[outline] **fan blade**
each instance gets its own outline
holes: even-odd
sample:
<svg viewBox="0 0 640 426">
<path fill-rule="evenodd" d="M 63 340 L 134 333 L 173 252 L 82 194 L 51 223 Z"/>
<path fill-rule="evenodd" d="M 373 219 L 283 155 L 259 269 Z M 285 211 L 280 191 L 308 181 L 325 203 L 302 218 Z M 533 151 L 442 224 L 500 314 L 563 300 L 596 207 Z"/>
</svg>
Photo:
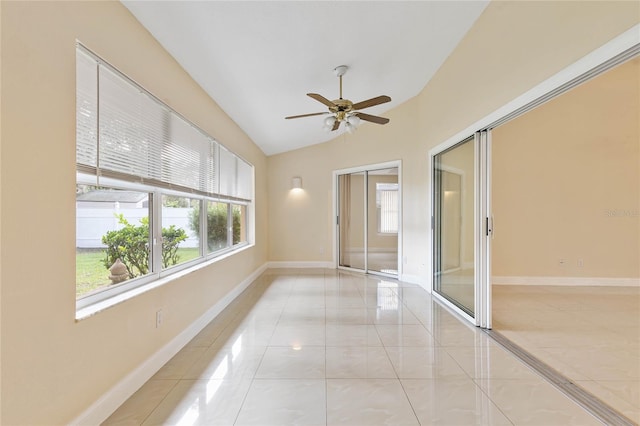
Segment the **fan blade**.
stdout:
<svg viewBox="0 0 640 426">
<path fill-rule="evenodd" d="M 322 96 L 318 94 L 313 93 L 309 93 L 306 95 L 320 102 L 329 107 L 335 107 L 336 105 L 332 102 Z"/>
<path fill-rule="evenodd" d="M 376 97 L 354 104 L 353 103 L 352 109 L 354 110 L 358 110 L 370 107 L 381 104 L 386 103 L 391 101 L 391 97 L 384 95 Z"/>
<path fill-rule="evenodd" d="M 387 118 L 372 115 L 359 112 L 358 112 L 356 113 L 355 113 L 360 119 L 378 124 L 387 124 L 390 120 Z"/>
<path fill-rule="evenodd" d="M 338 129 L 340 125 L 340 121 L 338 120 L 337 119 L 334 123 L 333 128 L 330 130 L 334 131 Z"/>
<path fill-rule="evenodd" d="M 285 117 L 285 119 L 293 119 L 306 117 L 313 116 L 324 115 L 329 113 L 327 112 L 321 112 L 317 113 L 313 113 L 300 115 L 292 116 Z"/>
</svg>

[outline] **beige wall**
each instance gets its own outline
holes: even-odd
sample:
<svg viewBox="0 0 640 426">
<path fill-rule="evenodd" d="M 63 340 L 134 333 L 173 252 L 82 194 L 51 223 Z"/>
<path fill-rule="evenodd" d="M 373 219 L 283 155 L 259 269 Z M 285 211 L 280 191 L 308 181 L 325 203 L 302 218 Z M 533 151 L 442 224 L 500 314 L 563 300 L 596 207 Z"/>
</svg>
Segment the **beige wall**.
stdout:
<svg viewBox="0 0 640 426">
<path fill-rule="evenodd" d="M 366 123 L 353 135 L 341 135 L 328 143 L 268 157 L 269 226 L 270 234 L 279 236 L 269 240 L 269 258 L 273 260 L 330 261 L 333 230 L 331 195 L 331 176 L 333 170 L 394 160 L 402 160 L 403 210 L 403 275 L 427 283 L 430 267 L 429 231 L 430 227 L 429 173 L 428 150 L 445 140 L 533 87 L 636 24 L 640 19 L 640 6 L 635 2 L 494 2 L 489 5 L 473 27 L 424 89 L 418 96 L 385 114 L 392 121 L 384 127 Z M 306 183 L 304 204 L 288 210 L 285 196 L 291 177 L 301 175 Z M 385 88 L 372 88 L 372 95 L 385 92 Z M 294 225 L 299 223 L 313 223 L 314 227 Z"/>
<path fill-rule="evenodd" d="M 522 276 L 640 278 L 640 58 L 636 58 L 590 81 L 493 131 L 493 210 L 495 218 L 495 234 L 493 242 L 493 274 L 497 276 Z"/>
<path fill-rule="evenodd" d="M 428 262 L 429 194 L 427 150 L 637 23 L 640 8 L 636 2 L 493 2 L 420 95 L 386 114 L 392 121 L 388 126 L 364 125 L 353 135 L 344 135 L 329 143 L 265 158 L 240 129 L 218 108 L 118 2 L 4 2 L 0 2 L 2 70 L 0 182 L 1 292 L 2 424 L 63 424 L 71 420 L 156 351 L 172 339 L 256 268 L 268 260 L 331 260 L 334 227 L 331 183 L 333 170 L 400 159 L 402 163 L 405 274 L 426 279 Z M 75 42 L 77 38 L 216 138 L 256 166 L 256 246 L 248 250 L 79 322 L 75 322 L 74 248 L 75 154 Z M 305 191 L 295 197 L 289 190 L 292 176 L 302 176 Z M 154 313 L 162 307 L 166 319 L 161 329 L 155 329 Z M 373 88 L 373 95 L 385 92 L 384 88 Z"/>
<path fill-rule="evenodd" d="M 2 80 L 1 179 L 3 183 L 0 201 L 2 246 L 1 261 L 2 411 L 1 424 L 64 424 L 70 421 L 183 330 L 250 274 L 266 262 L 266 158 L 252 142 L 191 79 L 119 2 L 6 2 L 1 2 Z M 256 246 L 79 322 L 75 322 L 75 46 L 76 38 L 254 165 L 256 174 Z M 155 329 L 155 311 L 162 308 L 165 318 L 161 328 Z"/>
<path fill-rule="evenodd" d="M 406 141 L 417 139 L 417 129 L 415 125 L 417 118 L 417 102 L 411 100 L 388 114 L 394 124 L 385 126 L 369 125 L 362 125 L 356 134 L 343 134 L 333 141 L 286 153 L 269 157 L 268 162 L 269 177 L 268 182 L 269 202 L 269 258 L 273 261 L 331 261 L 335 229 L 333 211 L 332 172 L 336 170 L 379 163 L 382 157 L 385 162 L 401 158 Z M 305 197 L 294 198 L 289 192 L 292 176 L 302 176 Z"/>
</svg>

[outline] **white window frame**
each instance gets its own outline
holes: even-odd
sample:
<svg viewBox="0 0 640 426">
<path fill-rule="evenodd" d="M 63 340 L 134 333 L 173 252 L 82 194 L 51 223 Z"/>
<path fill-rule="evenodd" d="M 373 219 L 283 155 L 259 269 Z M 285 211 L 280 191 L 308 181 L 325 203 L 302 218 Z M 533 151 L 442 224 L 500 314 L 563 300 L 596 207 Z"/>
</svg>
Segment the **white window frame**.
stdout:
<svg viewBox="0 0 640 426">
<path fill-rule="evenodd" d="M 78 162 L 76 183 L 108 188 L 145 192 L 149 194 L 149 224 L 150 240 L 149 273 L 144 276 L 134 278 L 76 299 L 76 319 L 83 318 L 104 308 L 141 293 L 182 275 L 182 272 L 203 266 L 243 250 L 254 245 L 255 230 L 254 207 L 255 170 L 251 164 L 220 144 L 195 125 L 187 120 L 136 83 L 78 43 L 77 48 L 78 52 L 95 60 L 97 65 L 106 67 L 111 73 L 115 73 L 133 87 L 159 104 L 160 107 L 192 127 L 198 132 L 213 141 L 215 164 L 211 163 L 216 173 L 213 185 L 206 183 L 206 190 L 190 189 L 183 186 L 124 174 L 101 170 L 98 162 L 94 168 Z M 198 258 L 162 269 L 162 195 L 185 197 L 200 200 L 200 245 Z M 226 247 L 208 253 L 207 242 L 207 216 L 206 201 L 211 201 L 228 204 L 227 225 L 228 235 Z M 233 205 L 245 205 L 243 225 L 245 240 L 233 245 Z M 224 150 L 225 154 L 225 168 L 227 175 L 221 176 L 221 159 L 219 153 Z M 221 179 L 228 183 L 227 188 L 220 188 Z M 99 118 L 95 129 L 96 135 L 99 131 Z M 100 94 L 98 85 L 96 96 Z"/>
</svg>

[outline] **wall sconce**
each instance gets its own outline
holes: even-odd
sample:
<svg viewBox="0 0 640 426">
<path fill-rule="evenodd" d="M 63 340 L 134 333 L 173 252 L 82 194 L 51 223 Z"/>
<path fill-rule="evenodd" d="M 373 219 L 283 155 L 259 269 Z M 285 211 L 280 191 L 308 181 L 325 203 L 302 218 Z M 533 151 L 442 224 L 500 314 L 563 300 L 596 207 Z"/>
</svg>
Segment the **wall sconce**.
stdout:
<svg viewBox="0 0 640 426">
<path fill-rule="evenodd" d="M 292 180 L 292 189 L 302 189 L 302 179 L 299 177 L 293 177 Z"/>
</svg>

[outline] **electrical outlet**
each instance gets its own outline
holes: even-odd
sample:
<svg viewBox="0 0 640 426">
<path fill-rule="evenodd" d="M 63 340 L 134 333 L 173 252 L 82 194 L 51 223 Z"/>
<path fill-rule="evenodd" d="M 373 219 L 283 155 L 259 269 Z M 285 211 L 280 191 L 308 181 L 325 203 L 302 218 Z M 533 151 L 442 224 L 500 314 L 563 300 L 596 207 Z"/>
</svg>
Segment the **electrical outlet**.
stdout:
<svg viewBox="0 0 640 426">
<path fill-rule="evenodd" d="M 163 314 L 162 310 L 158 310 L 156 313 L 156 328 L 158 328 L 162 325 L 163 321 Z"/>
<path fill-rule="evenodd" d="M 577 264 L 578 267 L 583 267 L 584 265 L 584 260 L 582 259 L 578 259 Z"/>
</svg>

